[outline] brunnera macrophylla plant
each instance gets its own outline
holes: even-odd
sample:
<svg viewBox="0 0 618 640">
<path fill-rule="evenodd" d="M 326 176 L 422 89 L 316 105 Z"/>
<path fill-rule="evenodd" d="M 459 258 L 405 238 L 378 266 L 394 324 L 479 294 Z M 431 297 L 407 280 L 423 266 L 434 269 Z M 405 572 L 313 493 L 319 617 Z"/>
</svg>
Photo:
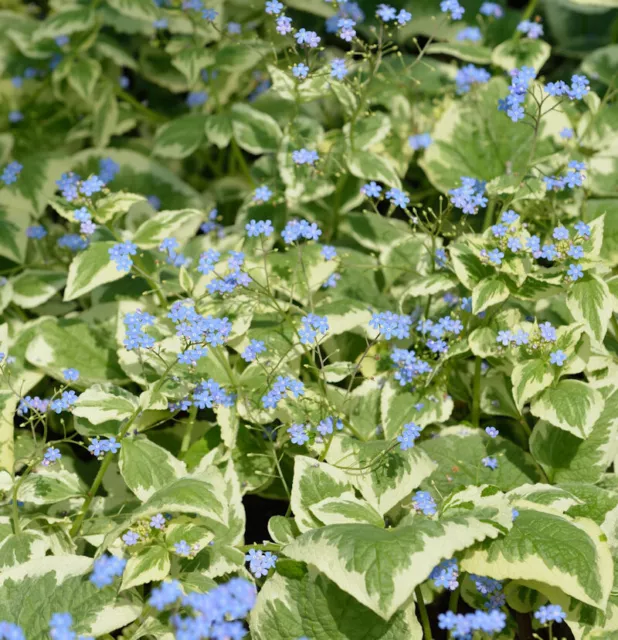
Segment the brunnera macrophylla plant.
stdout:
<svg viewBox="0 0 618 640">
<path fill-rule="evenodd" d="M 462 4 L 456 0 L 390 4 L 330 1 L 83 0 L 45 3 L 45 10 L 14 1 L 0 12 L 0 312 L 0 637 L 9 639 L 142 638 L 292 640 L 618 638 L 617 532 L 618 376 L 618 123 L 615 105 L 615 45 L 562 57 L 558 39 L 531 5 L 522 13 L 493 2 Z M 546 3 L 548 24 L 576 9 Z"/>
</svg>

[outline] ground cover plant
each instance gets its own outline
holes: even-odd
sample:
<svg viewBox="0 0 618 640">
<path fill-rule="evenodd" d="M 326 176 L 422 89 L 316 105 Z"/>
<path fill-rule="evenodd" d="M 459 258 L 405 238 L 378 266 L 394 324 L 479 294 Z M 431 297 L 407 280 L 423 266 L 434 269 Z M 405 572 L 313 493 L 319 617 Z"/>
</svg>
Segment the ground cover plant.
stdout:
<svg viewBox="0 0 618 640">
<path fill-rule="evenodd" d="M 0 20 L 0 637 L 12 640 L 116 638 L 299 640 L 618 638 L 618 480 L 618 208 L 617 11 L 610 0 L 551 0 L 514 9 L 496 3 L 418 0 L 410 5 L 304 0 L 83 0 L 3 4 Z"/>
</svg>

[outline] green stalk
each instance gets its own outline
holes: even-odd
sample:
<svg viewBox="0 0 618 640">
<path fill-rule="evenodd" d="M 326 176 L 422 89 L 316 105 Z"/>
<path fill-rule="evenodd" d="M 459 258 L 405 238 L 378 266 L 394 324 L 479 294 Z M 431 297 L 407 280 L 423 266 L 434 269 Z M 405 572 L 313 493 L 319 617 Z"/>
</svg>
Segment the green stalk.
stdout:
<svg viewBox="0 0 618 640">
<path fill-rule="evenodd" d="M 415 587 L 415 595 L 416 601 L 419 607 L 419 610 L 423 631 L 424 640 L 433 640 L 431 628 L 429 619 L 426 607 L 420 586 Z"/>
<path fill-rule="evenodd" d="M 475 427 L 479 427 L 480 415 L 480 398 L 481 376 L 481 368 L 482 360 L 478 355 L 475 359 L 475 364 L 473 384 L 473 391 L 472 406 L 471 419 L 472 423 Z"/>
<path fill-rule="evenodd" d="M 451 592 L 449 599 L 449 610 L 453 612 L 453 613 L 457 613 L 458 604 L 459 600 L 460 592 L 460 587 L 458 587 Z"/>
</svg>

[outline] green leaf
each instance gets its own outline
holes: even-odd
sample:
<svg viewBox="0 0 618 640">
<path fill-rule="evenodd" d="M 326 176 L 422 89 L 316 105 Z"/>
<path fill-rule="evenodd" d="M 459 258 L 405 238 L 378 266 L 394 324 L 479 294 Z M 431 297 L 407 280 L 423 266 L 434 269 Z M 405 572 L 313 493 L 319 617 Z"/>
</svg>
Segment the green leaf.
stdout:
<svg viewBox="0 0 618 640">
<path fill-rule="evenodd" d="M 177 459 L 167 450 L 142 436 L 137 436 L 132 438 L 125 438 L 122 443 L 119 459 L 119 465 L 120 471 L 127 485 L 140 500 L 145 501 L 157 491 L 169 485 L 186 474 L 186 465 Z"/>
<path fill-rule="evenodd" d="M 136 411 L 139 405 L 138 399 L 134 395 L 122 388 L 111 385 L 97 384 L 85 390 L 80 396 L 72 409 L 75 416 L 86 418 L 91 424 L 98 425 L 110 420 L 121 421 L 127 419 Z"/>
<path fill-rule="evenodd" d="M 538 39 L 517 38 L 503 42 L 494 49 L 491 55 L 491 63 L 507 71 L 524 66 L 532 67 L 538 73 L 550 56 L 551 48 L 545 41 Z"/>
<path fill-rule="evenodd" d="M 13 294 L 12 298 L 13 302 L 22 308 L 27 309 L 31 309 L 42 305 L 55 295 L 64 285 L 66 281 L 66 277 L 64 273 L 34 269 L 27 269 L 11 281 L 13 289 Z"/>
<path fill-rule="evenodd" d="M 174 237 L 182 244 L 187 241 L 195 235 L 203 218 L 202 212 L 192 209 L 187 209 L 178 211 L 162 211 L 144 222 L 136 231 L 133 240 L 139 247 L 148 249 L 158 247 L 165 238 Z"/>
<path fill-rule="evenodd" d="M 130 17 L 148 21 L 151 22 L 160 16 L 154 3 L 149 0 L 107 0 L 107 4 L 109 5 L 122 14 Z"/>
<path fill-rule="evenodd" d="M 391 122 L 389 117 L 385 114 L 381 112 L 376 112 L 368 116 L 353 123 L 348 123 L 344 125 L 343 130 L 351 149 L 358 150 L 366 150 L 373 146 L 378 144 L 388 136 L 391 130 Z"/>
<path fill-rule="evenodd" d="M 492 53 L 491 49 L 481 45 L 464 42 L 436 42 L 430 44 L 426 49 L 426 54 L 445 54 L 467 62 L 478 64 L 489 65 L 492 61 Z"/>
<path fill-rule="evenodd" d="M 425 440 L 416 446 L 427 452 L 432 460 L 438 464 L 438 468 L 424 483 L 424 488 L 430 491 L 434 488 L 442 495 L 447 495 L 458 485 L 469 485 L 492 484 L 505 491 L 526 484 L 540 481 L 541 474 L 531 457 L 520 448 L 508 440 L 499 436 L 494 439 L 481 432 L 458 427 L 442 429 L 439 438 Z M 481 461 L 486 456 L 496 457 L 498 461 L 498 468 L 493 470 L 484 466 Z"/>
<path fill-rule="evenodd" d="M 269 115 L 245 104 L 238 103 L 233 105 L 231 112 L 231 121 L 234 138 L 240 147 L 246 151 L 255 155 L 266 153 L 273 153 L 278 151 L 282 136 L 281 129 L 275 120 Z"/>
<path fill-rule="evenodd" d="M 156 581 L 163 581 L 169 575 L 171 564 L 168 550 L 160 546 L 149 546 L 139 550 L 136 554 L 129 557 L 122 578 L 121 591 L 132 587 L 150 583 Z"/>
<path fill-rule="evenodd" d="M 11 525 L 7 525 L 6 530 L 0 529 L 2 536 L 0 543 L 0 570 L 2 571 L 36 558 L 43 558 L 49 548 L 50 544 L 49 538 L 45 536 L 42 532 L 34 530 L 21 531 L 19 535 L 12 534 Z"/>
<path fill-rule="evenodd" d="M 515 519 L 511 530 L 502 538 L 485 543 L 475 550 L 469 551 L 464 557 L 461 564 L 463 570 L 500 580 L 505 579 L 525 579 L 536 580 L 559 588 L 565 593 L 581 601 L 604 610 L 609 596 L 613 579 L 612 571 L 613 565 L 609 548 L 599 527 L 588 519 L 572 519 L 556 510 L 526 501 L 515 501 L 514 506 L 520 514 Z"/>
<path fill-rule="evenodd" d="M 177 159 L 185 158 L 194 152 L 202 143 L 204 136 L 204 126 L 208 116 L 201 114 L 190 114 L 175 119 L 161 126 L 157 131 L 154 142 L 153 154 L 163 157 Z"/>
<path fill-rule="evenodd" d="M 26 360 L 58 380 L 63 381 L 62 369 L 75 368 L 80 371 L 80 379 L 75 385 L 80 388 L 85 388 L 93 384 L 109 382 L 123 382 L 127 379 L 119 366 L 115 351 L 107 348 L 85 323 L 75 318 L 67 319 L 59 319 L 45 318 L 37 327 L 36 334 L 26 349 Z"/>
<path fill-rule="evenodd" d="M 76 92 L 81 98 L 88 102 L 91 101 L 96 84 L 101 74 L 101 66 L 96 60 L 89 58 L 81 58 L 72 65 L 68 77 L 68 83 Z"/>
<path fill-rule="evenodd" d="M 361 493 L 364 499 L 382 516 L 407 497 L 438 467 L 424 451 L 416 447 L 403 451 L 399 447 L 393 448 L 385 441 L 362 443 L 347 437 L 338 437 L 333 440 L 328 455 L 328 461 L 339 469 L 347 472 L 350 481 Z"/>
<path fill-rule="evenodd" d="M 327 498 L 310 507 L 312 514 L 326 525 L 335 524 L 342 524 L 358 522 L 370 524 L 380 527 L 384 526 L 384 522 L 380 514 L 364 501 L 352 496 L 347 497 Z"/>
<path fill-rule="evenodd" d="M 328 464 L 319 462 L 312 458 L 296 454 L 294 458 L 294 471 L 291 498 L 291 507 L 296 519 L 296 524 L 301 532 L 322 526 L 321 522 L 312 515 L 311 507 L 327 498 L 353 497 L 352 486 L 344 472 Z"/>
<path fill-rule="evenodd" d="M 475 286 L 472 292 L 472 310 L 474 314 L 480 313 L 491 306 L 505 301 L 509 297 L 509 292 L 508 288 L 502 279 L 498 276 L 494 276 L 484 279 Z"/>
<path fill-rule="evenodd" d="M 29 223 L 29 217 L 23 213 L 13 209 L 13 207 L 0 203 L 0 256 L 8 258 L 16 262 L 21 263 L 24 261 L 28 239 L 26 235 L 26 229 Z"/>
<path fill-rule="evenodd" d="M 268 525 L 268 529 L 271 539 L 280 544 L 286 544 L 296 538 L 301 533 L 296 525 L 294 518 L 279 516 L 274 516 L 269 519 Z"/>
<path fill-rule="evenodd" d="M 616 437 L 618 433 L 618 392 L 613 392 L 606 400 L 603 411 L 585 440 L 575 436 L 544 421 L 540 421 L 534 428 L 530 441 L 530 449 L 537 462 L 543 467 L 548 478 L 553 482 L 583 482 L 596 483 L 600 481 L 608 467 L 613 463 L 616 455 Z"/>
<path fill-rule="evenodd" d="M 172 63 L 185 77 L 189 86 L 195 86 L 198 81 L 202 70 L 213 63 L 213 55 L 209 50 L 198 47 L 191 46 L 182 50 L 177 54 L 173 55 L 172 59 Z"/>
<path fill-rule="evenodd" d="M 476 490 L 467 502 L 472 508 L 454 508 L 438 521 L 411 515 L 401 525 L 387 530 L 367 524 L 351 524 L 332 525 L 304 533 L 283 549 L 286 556 L 313 565 L 340 587 L 387 621 L 411 596 L 415 588 L 425 580 L 431 571 L 442 559 L 451 557 L 455 552 L 487 537 L 495 538 L 510 527 L 511 511 L 502 495 L 483 496 Z"/>
<path fill-rule="evenodd" d="M 55 14 L 43 22 L 33 34 L 34 40 L 52 39 L 62 35 L 70 35 L 77 32 L 85 31 L 94 25 L 95 19 L 95 12 L 91 7 L 81 6 L 72 6 L 63 11 Z"/>
<path fill-rule="evenodd" d="M 233 133 L 231 117 L 225 113 L 219 114 L 211 114 L 207 117 L 204 128 L 205 134 L 209 142 L 215 145 L 220 149 L 226 148 L 229 144 Z"/>
<path fill-rule="evenodd" d="M 551 365 L 540 359 L 532 359 L 516 364 L 512 372 L 513 394 L 517 407 L 521 411 L 525 403 L 529 401 L 546 388 L 554 381 L 554 373 Z"/>
<path fill-rule="evenodd" d="M 128 213 L 135 204 L 145 204 L 146 198 L 142 195 L 132 193 L 120 192 L 116 192 L 103 197 L 97 201 L 94 216 L 95 220 L 102 223 L 108 222 L 117 216 Z"/>
<path fill-rule="evenodd" d="M 586 55 L 581 65 L 582 71 L 591 77 L 608 85 L 612 82 L 618 72 L 618 44 L 611 44 L 607 46 L 598 48 Z"/>
<path fill-rule="evenodd" d="M 348 169 L 352 175 L 368 180 L 374 180 L 385 184 L 390 187 L 401 188 L 401 182 L 396 170 L 394 163 L 385 153 L 379 154 L 367 151 L 359 154 L 349 148 L 345 155 Z"/>
<path fill-rule="evenodd" d="M 102 93 L 95 106 L 93 117 L 93 142 L 96 147 L 106 147 L 109 143 L 114 132 L 117 126 L 119 113 L 118 108 L 118 103 L 111 87 L 107 87 Z"/>
<path fill-rule="evenodd" d="M 583 278 L 571 284 L 566 299 L 567 306 L 576 321 L 585 323 L 588 328 L 590 335 L 602 343 L 606 333 L 612 313 L 612 305 L 610 292 L 606 283 L 595 275 L 588 273 Z"/>
<path fill-rule="evenodd" d="M 64 301 L 77 299 L 101 285 L 118 280 L 124 277 L 126 273 L 117 269 L 115 263 L 110 259 L 109 250 L 117 243 L 113 242 L 97 242 L 92 244 L 85 250 L 77 254 L 73 259 L 69 267 L 67 284 L 64 294 Z"/>
<path fill-rule="evenodd" d="M 495 273 L 493 269 L 487 265 L 483 264 L 471 247 L 461 242 L 457 242 L 449 245 L 449 251 L 455 273 L 462 284 L 467 288 L 473 291 L 478 284 L 488 279 Z"/>
<path fill-rule="evenodd" d="M 80 497 L 85 495 L 87 487 L 75 473 L 62 469 L 51 469 L 43 468 L 27 476 L 20 486 L 18 492 L 18 499 L 24 502 L 38 504 L 51 504 L 75 497 Z"/>
<path fill-rule="evenodd" d="M 549 422 L 555 426 L 568 431 L 579 438 L 586 438 L 590 433 L 594 424 L 600 416 L 604 407 L 604 400 L 601 393 L 585 382 L 569 379 L 562 379 L 557 386 L 548 388 L 532 402 L 530 409 L 532 414 Z"/>
<path fill-rule="evenodd" d="M 372 611 L 355 600 L 333 582 L 321 574 L 305 572 L 302 577 L 294 578 L 275 575 L 269 579 L 259 593 L 255 607 L 252 611 L 250 629 L 255 640 L 296 640 L 302 636 L 316 640 L 359 640 L 422 640 L 423 634 L 415 615 L 413 604 L 406 607 L 392 617 L 389 621 L 385 621 Z"/>
<path fill-rule="evenodd" d="M 54 613 L 63 612 L 71 613 L 73 620 L 73 629 L 77 634 L 101 637 L 133 622 L 142 611 L 142 603 L 130 598 L 117 597 L 116 587 L 110 586 L 100 589 L 90 582 L 87 575 L 92 571 L 92 559 L 83 556 L 59 555 L 33 559 L 4 572 L 0 578 L 0 619 L 20 625 L 29 640 L 46 640 L 49 636 L 49 620 Z"/>
</svg>

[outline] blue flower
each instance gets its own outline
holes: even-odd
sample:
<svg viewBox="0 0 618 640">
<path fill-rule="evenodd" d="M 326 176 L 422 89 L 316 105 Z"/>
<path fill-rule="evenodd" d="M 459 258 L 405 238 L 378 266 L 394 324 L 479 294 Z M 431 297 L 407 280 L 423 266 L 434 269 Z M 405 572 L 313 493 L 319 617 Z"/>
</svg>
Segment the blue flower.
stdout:
<svg viewBox="0 0 618 640">
<path fill-rule="evenodd" d="M 556 342 L 557 336 L 556 329 L 548 322 L 546 322 L 538 326 L 541 334 L 542 339 L 547 342 Z"/>
<path fill-rule="evenodd" d="M 49 446 L 44 454 L 44 458 L 42 462 L 43 466 L 48 466 L 53 463 L 61 459 L 62 456 L 59 449 Z"/>
<path fill-rule="evenodd" d="M 492 426 L 489 426 L 485 428 L 486 433 L 492 438 L 496 438 L 499 434 L 499 430 Z"/>
<path fill-rule="evenodd" d="M 463 7 L 459 4 L 458 0 L 443 0 L 440 4 L 440 8 L 442 12 L 450 15 L 451 19 L 458 20 L 462 18 L 465 11 Z"/>
<path fill-rule="evenodd" d="M 292 20 L 288 16 L 282 15 L 277 18 L 276 25 L 276 30 L 279 34 L 284 35 L 291 33 L 292 29 Z"/>
<path fill-rule="evenodd" d="M 123 343 L 126 349 L 130 350 L 142 348 L 149 348 L 153 347 L 156 340 L 145 332 L 145 328 L 154 325 L 155 319 L 152 315 L 138 309 L 133 313 L 129 313 L 125 314 L 123 321 L 125 325 L 126 334 Z"/>
<path fill-rule="evenodd" d="M 122 537 L 123 542 L 128 546 L 136 545 L 140 538 L 140 535 L 136 532 L 129 530 Z"/>
<path fill-rule="evenodd" d="M 249 569 L 256 578 L 259 578 L 267 575 L 270 569 L 274 567 L 278 558 L 278 557 L 270 552 L 265 552 L 261 550 L 250 549 L 248 553 L 245 555 L 245 559 L 249 564 Z"/>
<path fill-rule="evenodd" d="M 292 152 L 292 158 L 294 162 L 298 165 L 303 165 L 307 164 L 313 166 L 319 159 L 318 153 L 314 150 L 308 150 L 304 148 L 299 149 Z"/>
<path fill-rule="evenodd" d="M 108 251 L 111 260 L 116 263 L 116 269 L 119 271 L 130 272 L 133 262 L 130 256 L 137 254 L 137 245 L 129 241 L 124 241 L 126 242 L 119 243 L 110 248 Z"/>
<path fill-rule="evenodd" d="M 86 180 L 82 182 L 79 187 L 79 190 L 81 194 L 87 197 L 90 197 L 96 193 L 100 192 L 104 188 L 105 184 L 98 175 L 92 175 Z"/>
<path fill-rule="evenodd" d="M 362 194 L 368 197 L 379 197 L 382 191 L 382 187 L 375 182 L 376 181 L 372 181 L 362 186 L 360 190 Z"/>
<path fill-rule="evenodd" d="M 33 239 L 41 239 L 47 236 L 47 230 L 41 225 L 35 225 L 29 226 L 26 230 L 26 237 Z"/>
<path fill-rule="evenodd" d="M 99 160 L 99 174 L 101 179 L 104 183 L 108 183 L 114 179 L 114 178 L 120 170 L 120 166 L 110 158 L 103 158 Z"/>
<path fill-rule="evenodd" d="M 508 249 L 515 253 L 522 249 L 522 243 L 519 237 L 509 237 L 507 240 L 507 245 Z"/>
<path fill-rule="evenodd" d="M 491 229 L 494 236 L 495 237 L 503 237 L 505 236 L 507 232 L 507 228 L 505 225 L 501 224 L 496 224 L 491 227 Z"/>
<path fill-rule="evenodd" d="M 513 339 L 516 345 L 519 346 L 525 345 L 529 343 L 529 334 L 523 330 L 520 329 L 514 334 Z"/>
<path fill-rule="evenodd" d="M 205 275 L 213 271 L 215 267 L 221 256 L 220 252 L 213 249 L 208 249 L 207 251 L 201 254 L 198 265 L 197 270 L 201 273 Z"/>
<path fill-rule="evenodd" d="M 504 12 L 503 8 L 499 4 L 492 2 L 483 2 L 480 8 L 479 12 L 483 15 L 487 16 L 491 16 L 498 19 L 504 16 Z"/>
<path fill-rule="evenodd" d="M 512 210 L 509 209 L 503 212 L 501 216 L 501 221 L 505 224 L 510 225 L 515 223 L 519 220 L 520 216 Z"/>
<path fill-rule="evenodd" d="M 560 131 L 560 137 L 568 140 L 573 138 L 574 134 L 573 128 L 565 127 Z"/>
<path fill-rule="evenodd" d="M 390 340 L 394 335 L 396 338 L 403 339 L 409 337 L 412 319 L 407 315 L 399 315 L 389 311 L 374 313 L 369 323 L 370 326 L 380 332 L 386 340 Z"/>
<path fill-rule="evenodd" d="M 253 200 L 255 202 L 267 202 L 272 198 L 273 193 L 269 187 L 265 185 L 263 185 L 256 188 L 254 193 Z"/>
<path fill-rule="evenodd" d="M 422 428 L 415 424 L 416 423 L 411 422 L 403 425 L 403 430 L 401 435 L 397 436 L 397 439 L 400 444 L 400 449 L 404 451 L 414 447 L 414 442 L 420 435 Z"/>
<path fill-rule="evenodd" d="M 340 38 L 347 42 L 351 42 L 356 35 L 356 32 L 354 28 L 355 24 L 354 20 L 347 18 L 339 18 L 338 24 L 339 34 Z"/>
<path fill-rule="evenodd" d="M 577 281 L 579 279 L 583 278 L 584 275 L 582 266 L 577 264 L 570 264 L 567 273 L 568 277 L 573 281 Z"/>
<path fill-rule="evenodd" d="M 550 363 L 557 366 L 562 367 L 568 356 L 560 349 L 550 353 Z"/>
<path fill-rule="evenodd" d="M 274 15 L 278 15 L 284 9 L 284 5 L 278 0 L 270 0 L 266 2 L 265 11 L 267 14 Z"/>
<path fill-rule="evenodd" d="M 448 590 L 454 591 L 459 585 L 458 581 L 459 571 L 457 560 L 454 558 L 444 560 L 437 565 L 430 574 L 429 579 L 434 580 L 434 585 L 438 588 L 442 587 Z"/>
<path fill-rule="evenodd" d="M 313 345 L 318 334 L 323 334 L 327 332 L 329 327 L 327 318 L 310 313 L 301 320 L 301 326 L 299 330 L 299 335 L 301 344 L 309 345 Z"/>
<path fill-rule="evenodd" d="M 554 244 L 547 244 L 542 246 L 541 257 L 549 261 L 554 261 L 558 257 L 559 253 L 556 248 Z"/>
<path fill-rule="evenodd" d="M 294 65 L 292 69 L 292 74 L 297 78 L 302 79 L 306 78 L 309 72 L 309 68 L 306 64 L 302 63 L 297 63 L 299 64 Z"/>
<path fill-rule="evenodd" d="M 458 31 L 456 38 L 457 41 L 463 41 L 480 42 L 482 39 L 482 35 L 480 30 L 478 27 L 468 26 Z"/>
<path fill-rule="evenodd" d="M 457 73 L 455 79 L 457 93 L 461 95 L 469 92 L 473 85 L 484 84 L 490 80 L 491 76 L 488 71 L 472 64 L 468 64 L 460 69 Z"/>
<path fill-rule="evenodd" d="M 200 409 L 209 408 L 213 408 L 218 405 L 229 408 L 233 407 L 236 400 L 235 394 L 230 394 L 214 380 L 209 379 L 198 384 L 193 391 L 193 404 Z"/>
<path fill-rule="evenodd" d="M 400 26 L 402 26 L 408 23 L 412 18 L 412 14 L 406 10 L 402 9 L 397 15 L 397 21 Z"/>
<path fill-rule="evenodd" d="M 157 211 L 160 210 L 161 206 L 161 202 L 160 198 L 155 195 L 151 195 L 147 197 L 147 201 L 150 205 L 151 207 Z"/>
<path fill-rule="evenodd" d="M 74 390 L 63 391 L 60 398 L 52 401 L 50 405 L 51 409 L 56 413 L 59 414 L 64 411 L 68 411 L 75 403 L 78 397 Z"/>
<path fill-rule="evenodd" d="M 341 58 L 336 58 L 331 61 L 331 77 L 341 80 L 348 74 L 348 69 L 347 71 L 345 59 Z"/>
<path fill-rule="evenodd" d="M 205 91 L 195 91 L 188 94 L 186 101 L 187 106 L 191 108 L 200 106 L 204 104 L 208 99 L 208 93 Z"/>
<path fill-rule="evenodd" d="M 19 175 L 23 168 L 23 165 L 16 161 L 11 161 L 5 168 L 0 176 L 0 180 L 6 185 L 12 184 L 16 182 Z"/>
<path fill-rule="evenodd" d="M 341 275 L 339 273 L 335 272 L 328 277 L 326 281 L 322 284 L 322 288 L 326 289 L 329 288 L 334 288 L 337 286 L 337 282 L 341 279 Z"/>
<path fill-rule="evenodd" d="M 479 208 L 487 206 L 487 198 L 483 195 L 485 192 L 486 182 L 463 176 L 461 179 L 462 186 L 450 190 L 449 193 L 452 197 L 451 199 L 453 206 L 462 210 L 463 213 L 469 215 L 477 215 Z"/>
<path fill-rule="evenodd" d="M 491 469 L 494 470 L 498 467 L 498 462 L 497 458 L 489 456 L 482 458 L 482 464 L 486 467 Z"/>
<path fill-rule="evenodd" d="M 408 142 L 410 147 L 415 151 L 428 148 L 431 145 L 432 141 L 431 135 L 428 133 L 423 133 L 414 135 L 408 137 Z"/>
<path fill-rule="evenodd" d="M 507 116 L 515 123 L 523 119 L 525 114 L 523 106 L 529 85 L 536 75 L 536 71 L 530 67 L 523 66 L 519 69 L 515 69 L 510 72 L 511 78 L 511 84 L 509 88 L 509 95 L 504 99 L 499 100 L 498 106 L 498 110 L 506 112 Z"/>
<path fill-rule="evenodd" d="M 541 606 L 534 614 L 534 616 L 540 623 L 544 625 L 548 623 L 555 622 L 561 623 L 567 618 L 566 614 L 563 610 L 560 605 L 549 604 Z"/>
<path fill-rule="evenodd" d="M 389 5 L 385 4 L 379 4 L 376 12 L 376 16 L 385 22 L 388 22 L 396 19 L 397 12 L 395 8 Z"/>
<path fill-rule="evenodd" d="M 582 246 L 578 245 L 572 245 L 567 251 L 567 255 L 575 260 L 580 259 L 584 257 L 584 250 Z"/>
<path fill-rule="evenodd" d="M 574 227 L 580 236 L 587 238 L 591 236 L 591 230 L 590 226 L 581 221 L 577 221 L 579 222 L 575 223 Z"/>
<path fill-rule="evenodd" d="M 498 249 L 493 249 L 486 254 L 490 262 L 495 265 L 498 266 L 502 264 L 502 260 L 505 255 L 503 252 Z"/>
<path fill-rule="evenodd" d="M 309 439 L 305 425 L 299 424 L 293 424 L 287 431 L 291 438 L 291 442 L 294 444 L 301 445 L 305 444 Z"/>
<path fill-rule="evenodd" d="M 153 28 L 159 30 L 167 29 L 168 27 L 168 19 L 164 17 L 156 19 L 152 22 L 152 24 Z"/>
<path fill-rule="evenodd" d="M 399 381 L 400 387 L 414 382 L 417 377 L 432 371 L 431 366 L 425 361 L 417 357 L 415 350 L 407 350 L 399 348 L 394 348 L 391 353 L 391 359 L 397 369 L 394 374 L 394 378 Z"/>
<path fill-rule="evenodd" d="M 554 228 L 553 233 L 553 238 L 557 240 L 567 240 L 569 237 L 569 233 L 567 229 L 563 226 L 559 226 Z"/>
<path fill-rule="evenodd" d="M 435 515 L 437 512 L 437 507 L 435 501 L 429 492 L 423 491 L 417 491 L 414 496 L 412 503 L 413 507 L 418 511 L 421 511 L 425 515 Z"/>
<path fill-rule="evenodd" d="M 160 513 L 153 516 L 150 520 L 150 527 L 156 529 L 160 530 L 164 528 L 166 521 L 163 515 Z"/>
<path fill-rule="evenodd" d="M 73 368 L 67 368 L 62 370 L 63 376 L 66 381 L 77 381 L 79 378 L 80 374 L 78 370 Z"/>
<path fill-rule="evenodd" d="M 173 580 L 172 581 L 160 583 L 159 587 L 153 589 L 148 600 L 148 604 L 159 611 L 163 611 L 166 607 L 176 602 L 182 595 L 182 592 L 179 581 Z"/>
<path fill-rule="evenodd" d="M 174 549 L 177 554 L 182 556 L 186 556 L 190 555 L 191 551 L 191 546 L 184 540 L 174 543 Z"/>
<path fill-rule="evenodd" d="M 537 22 L 532 21 L 528 20 L 524 20 L 519 23 L 516 29 L 531 39 L 537 39 L 544 34 L 543 26 Z"/>
<path fill-rule="evenodd" d="M 14 110 L 9 112 L 8 116 L 8 120 L 9 122 L 14 124 L 19 122 L 23 120 L 24 119 L 24 115 L 20 111 Z"/>
<path fill-rule="evenodd" d="M 283 376 L 279 375 L 270 391 L 266 395 L 262 397 L 262 404 L 265 409 L 269 409 L 276 408 L 279 402 L 285 398 L 288 390 L 295 399 L 304 394 L 305 391 L 303 383 L 288 376 Z"/>
<path fill-rule="evenodd" d="M 286 244 L 290 244 L 302 238 L 309 240 L 318 240 L 322 233 L 316 223 L 309 223 L 304 220 L 298 220 L 294 219 L 287 223 L 281 235 Z"/>
<path fill-rule="evenodd" d="M 105 554 L 94 561 L 93 572 L 90 577 L 90 581 L 100 588 L 113 584 L 114 577 L 122 575 L 126 564 L 126 560 L 112 555 Z"/>
<path fill-rule="evenodd" d="M 321 40 L 317 33 L 313 31 L 308 31 L 302 27 L 294 36 L 297 44 L 301 45 L 305 44 L 310 48 L 316 48 Z"/>
<path fill-rule="evenodd" d="M 404 208 L 409 204 L 410 200 L 406 193 L 399 189 L 395 188 L 391 188 L 385 195 L 390 201 L 392 205 L 399 207 Z"/>
<path fill-rule="evenodd" d="M 252 339 L 241 355 L 242 358 L 247 362 L 253 362 L 261 352 L 262 353 L 266 351 L 266 347 L 263 341 Z"/>
<path fill-rule="evenodd" d="M 241 33 L 242 29 L 242 27 L 240 23 L 234 22 L 230 21 L 232 22 L 228 22 L 227 27 L 228 34 L 236 35 Z"/>
<path fill-rule="evenodd" d="M 337 257 L 337 252 L 335 247 L 330 245 L 324 245 L 321 250 L 321 255 L 324 259 L 328 261 L 333 259 Z"/>
</svg>

